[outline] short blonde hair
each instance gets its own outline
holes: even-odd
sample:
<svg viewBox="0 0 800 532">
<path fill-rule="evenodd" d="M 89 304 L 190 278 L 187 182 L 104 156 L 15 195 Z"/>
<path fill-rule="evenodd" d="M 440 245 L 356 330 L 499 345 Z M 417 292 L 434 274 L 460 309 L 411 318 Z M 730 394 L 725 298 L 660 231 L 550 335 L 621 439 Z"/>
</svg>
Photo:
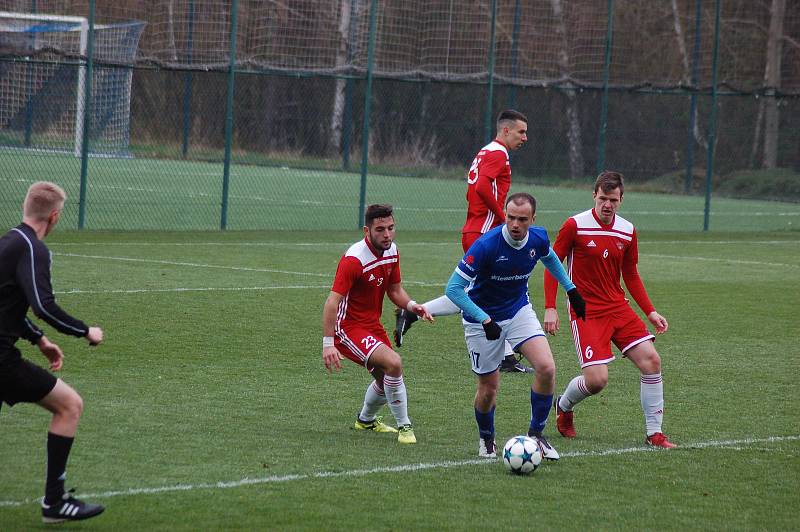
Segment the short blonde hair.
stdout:
<svg viewBox="0 0 800 532">
<path fill-rule="evenodd" d="M 34 182 L 28 189 L 23 205 L 23 216 L 37 220 L 46 220 L 53 210 L 62 210 L 66 197 L 66 193 L 61 187 L 53 182 Z"/>
</svg>

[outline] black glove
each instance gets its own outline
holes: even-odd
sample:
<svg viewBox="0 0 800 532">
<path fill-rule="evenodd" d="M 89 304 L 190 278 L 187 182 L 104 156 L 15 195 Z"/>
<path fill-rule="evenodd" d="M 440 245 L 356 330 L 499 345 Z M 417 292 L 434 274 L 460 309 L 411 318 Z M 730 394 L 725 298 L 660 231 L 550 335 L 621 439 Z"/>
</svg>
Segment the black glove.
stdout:
<svg viewBox="0 0 800 532">
<path fill-rule="evenodd" d="M 493 341 L 499 339 L 502 333 L 502 329 L 497 323 L 492 320 L 487 323 L 482 324 L 487 340 Z"/>
<path fill-rule="evenodd" d="M 578 291 L 576 287 L 567 292 L 570 304 L 577 317 L 585 321 L 586 309 L 586 304 L 583 298 Z"/>
</svg>

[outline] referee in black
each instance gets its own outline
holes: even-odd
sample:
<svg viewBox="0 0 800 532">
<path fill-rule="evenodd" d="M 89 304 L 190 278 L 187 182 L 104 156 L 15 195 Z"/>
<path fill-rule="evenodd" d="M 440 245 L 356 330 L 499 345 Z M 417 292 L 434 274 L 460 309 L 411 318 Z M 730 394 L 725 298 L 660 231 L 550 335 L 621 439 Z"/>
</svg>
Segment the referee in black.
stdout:
<svg viewBox="0 0 800 532">
<path fill-rule="evenodd" d="M 37 346 L 50 363 L 49 368 L 54 371 L 60 370 L 63 363 L 63 352 L 57 344 L 53 343 L 26 317 L 29 306 L 35 315 L 62 333 L 86 338 L 91 346 L 103 341 L 103 331 L 98 327 L 90 327 L 69 315 L 57 305 L 52 290 L 50 276 L 50 253 L 42 240 L 57 225 L 66 197 L 64 190 L 56 184 L 48 182 L 37 182 L 30 186 L 23 204 L 23 222 L 0 238 L 0 408 L 4 402 L 11 406 L 19 402 L 36 403 L 53 414 L 49 429 L 47 443 L 47 466 L 45 495 L 41 502 L 43 521 L 48 523 L 91 518 L 103 512 L 104 506 L 83 502 L 64 490 L 66 465 L 83 407 L 82 398 L 73 388 L 44 369 L 22 358 L 15 346 L 16 340 L 23 338 Z"/>
</svg>

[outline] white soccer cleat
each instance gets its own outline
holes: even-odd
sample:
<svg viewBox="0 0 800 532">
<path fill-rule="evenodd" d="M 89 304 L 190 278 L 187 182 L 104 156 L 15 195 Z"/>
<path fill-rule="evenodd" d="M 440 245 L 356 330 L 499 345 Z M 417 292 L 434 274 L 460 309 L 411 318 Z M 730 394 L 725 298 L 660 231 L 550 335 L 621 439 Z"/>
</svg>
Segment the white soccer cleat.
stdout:
<svg viewBox="0 0 800 532">
<path fill-rule="evenodd" d="M 554 461 L 559 460 L 560 456 L 559 454 L 542 434 L 529 434 L 529 437 L 534 438 L 538 442 L 541 449 L 543 458 Z"/>
<path fill-rule="evenodd" d="M 486 440 L 480 437 L 479 441 L 478 456 L 481 458 L 496 458 L 496 447 L 495 440 Z"/>
</svg>

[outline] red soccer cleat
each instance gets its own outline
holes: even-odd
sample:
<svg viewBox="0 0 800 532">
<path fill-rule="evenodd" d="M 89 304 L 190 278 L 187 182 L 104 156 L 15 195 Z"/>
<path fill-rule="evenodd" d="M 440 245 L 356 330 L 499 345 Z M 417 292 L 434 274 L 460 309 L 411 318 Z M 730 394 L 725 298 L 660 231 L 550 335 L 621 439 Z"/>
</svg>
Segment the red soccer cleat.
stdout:
<svg viewBox="0 0 800 532">
<path fill-rule="evenodd" d="M 658 447 L 666 449 L 670 449 L 678 447 L 677 445 L 669 441 L 665 435 L 662 432 L 658 432 L 646 438 L 646 444 L 654 447 Z"/>
<path fill-rule="evenodd" d="M 564 411 L 558 406 L 560 398 L 558 395 L 554 403 L 554 408 L 556 411 L 556 421 L 557 429 L 562 436 L 568 438 L 572 438 L 576 437 L 576 433 L 573 422 L 573 411 Z"/>
</svg>

